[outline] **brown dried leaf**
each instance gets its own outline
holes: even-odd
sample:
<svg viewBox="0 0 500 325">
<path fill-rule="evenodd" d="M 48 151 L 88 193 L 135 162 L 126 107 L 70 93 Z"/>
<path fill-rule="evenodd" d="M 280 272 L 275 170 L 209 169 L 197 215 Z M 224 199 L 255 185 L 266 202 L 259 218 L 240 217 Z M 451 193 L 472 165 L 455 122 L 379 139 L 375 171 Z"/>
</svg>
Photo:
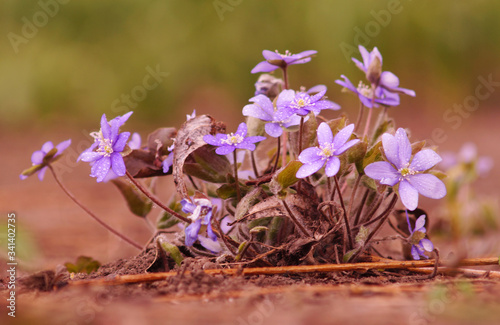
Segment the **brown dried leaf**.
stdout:
<svg viewBox="0 0 500 325">
<path fill-rule="evenodd" d="M 184 174 L 183 170 L 184 164 L 188 156 L 193 152 L 206 144 L 202 137 L 208 134 L 225 133 L 225 126 L 222 122 L 217 122 L 211 117 L 207 115 L 201 115 L 187 121 L 180 128 L 175 139 L 175 143 L 173 165 L 173 175 L 177 190 L 181 197 L 188 197 L 187 187 L 184 180 Z"/>
</svg>

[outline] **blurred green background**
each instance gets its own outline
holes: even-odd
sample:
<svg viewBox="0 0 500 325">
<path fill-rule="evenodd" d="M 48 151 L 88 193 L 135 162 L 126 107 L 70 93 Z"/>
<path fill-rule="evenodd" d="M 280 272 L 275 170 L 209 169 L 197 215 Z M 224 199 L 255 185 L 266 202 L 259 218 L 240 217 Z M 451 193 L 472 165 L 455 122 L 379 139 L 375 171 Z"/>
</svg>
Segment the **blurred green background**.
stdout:
<svg viewBox="0 0 500 325">
<path fill-rule="evenodd" d="M 262 49 L 297 52 L 313 49 L 319 52 L 310 64 L 294 67 L 291 71 L 291 84 L 294 88 L 322 83 L 329 86 L 329 97 L 354 113 L 358 107 L 353 97 L 342 94 L 334 81 L 343 73 L 356 82 L 364 77 L 347 57 L 360 57 L 358 51 L 350 53 L 360 42 L 370 48 L 378 46 L 384 58 L 384 70 L 392 71 L 400 77 L 401 86 L 416 90 L 417 99 L 403 98 L 401 105 L 438 113 L 462 101 L 467 94 L 474 94 L 478 76 L 499 75 L 500 33 L 500 1 L 332 1 L 322 0 L 300 1 L 264 1 L 234 0 L 208 1 L 122 0 L 78 1 L 59 0 L 23 1 L 5 0 L 0 3 L 0 29 L 3 33 L 0 43 L 0 125 L 24 125 L 35 120 L 38 125 L 61 119 L 75 124 L 95 121 L 103 112 L 112 116 L 126 112 L 126 105 L 135 111 L 134 120 L 161 126 L 180 119 L 195 108 L 201 113 L 211 113 L 218 118 L 236 118 L 254 91 L 253 85 L 258 76 L 249 74 L 252 67 L 262 60 Z M 152 90 L 139 89 L 150 70 L 158 69 L 166 75 Z M 498 96 L 494 94 L 483 105 L 487 110 Z M 132 97 L 130 104 L 123 101 L 123 95 Z M 149 80 L 150 88 L 156 82 Z"/>
</svg>

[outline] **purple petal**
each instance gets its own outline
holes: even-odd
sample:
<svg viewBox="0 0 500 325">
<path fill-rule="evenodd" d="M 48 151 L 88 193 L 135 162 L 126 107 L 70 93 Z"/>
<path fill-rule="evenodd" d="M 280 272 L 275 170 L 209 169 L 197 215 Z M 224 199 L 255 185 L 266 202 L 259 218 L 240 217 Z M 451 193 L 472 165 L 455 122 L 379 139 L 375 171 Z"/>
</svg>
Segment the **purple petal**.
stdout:
<svg viewBox="0 0 500 325">
<path fill-rule="evenodd" d="M 109 170 L 111 166 L 111 159 L 108 157 L 103 157 L 102 159 L 96 160 L 91 169 L 91 176 L 93 177 L 97 177 L 97 182 L 102 182 Z"/>
<path fill-rule="evenodd" d="M 334 156 L 332 157 L 331 157 L 327 160 L 325 168 L 325 173 L 328 177 L 332 177 L 336 175 L 338 172 L 340 168 L 340 159 Z"/>
<path fill-rule="evenodd" d="M 262 54 L 265 59 L 268 60 L 282 60 L 283 58 L 281 55 L 273 51 L 267 50 L 263 50 Z"/>
<path fill-rule="evenodd" d="M 367 71 L 367 69 L 364 65 L 363 63 L 358 60 L 354 58 L 352 58 L 352 60 L 356 65 L 359 69 L 365 72 Z"/>
<path fill-rule="evenodd" d="M 365 167 L 364 171 L 367 176 L 373 179 L 378 180 L 383 184 L 393 186 L 399 182 L 399 174 L 389 162 L 382 161 L 372 163 Z"/>
<path fill-rule="evenodd" d="M 265 121 L 271 121 L 272 119 L 272 114 L 273 113 L 269 114 L 263 108 L 257 105 L 253 104 L 249 104 L 245 106 L 244 107 L 242 111 L 243 116 L 250 116 Z"/>
<path fill-rule="evenodd" d="M 319 126 L 317 130 L 317 134 L 318 142 L 322 147 L 325 144 L 331 144 L 334 140 L 332 131 L 328 124 L 324 122 L 322 122 Z"/>
<path fill-rule="evenodd" d="M 313 174 L 319 170 L 324 164 L 324 160 L 320 159 L 311 163 L 305 164 L 299 168 L 299 169 L 296 174 L 297 179 L 298 178 L 304 178 Z"/>
<path fill-rule="evenodd" d="M 56 156 L 61 154 L 62 152 L 68 148 L 71 143 L 71 139 L 69 139 L 60 143 L 56 146 L 57 150 Z"/>
<path fill-rule="evenodd" d="M 318 53 L 317 52 L 316 50 L 307 50 L 302 52 L 301 52 L 295 55 L 297 55 L 297 56 L 302 58 L 307 57 L 311 58 L 309 57 Z"/>
<path fill-rule="evenodd" d="M 246 137 L 247 133 L 247 125 L 243 122 L 244 123 L 240 123 L 236 132 L 234 133 L 241 136 L 244 138 Z"/>
<path fill-rule="evenodd" d="M 212 135 L 205 135 L 203 138 L 203 139 L 207 144 L 215 146 L 219 146 L 220 144 L 216 139 L 216 137 Z"/>
<path fill-rule="evenodd" d="M 419 193 L 408 181 L 404 180 L 403 179 L 400 183 L 399 188 L 399 192 L 401 200 L 403 204 L 408 210 L 412 211 L 416 209 L 418 205 L 418 193 Z"/>
<path fill-rule="evenodd" d="M 169 173 L 168 172 L 173 163 L 173 153 L 172 151 L 162 163 L 163 172 L 165 173 Z"/>
<path fill-rule="evenodd" d="M 440 179 L 433 175 L 429 174 L 417 174 L 409 177 L 408 182 L 422 195 L 429 198 L 435 199 L 439 199 L 443 198 L 446 194 L 446 188 L 444 184 Z"/>
<path fill-rule="evenodd" d="M 42 145 L 41 152 L 42 150 L 45 154 L 47 153 L 54 148 L 54 146 L 52 142 L 50 141 L 48 141 Z"/>
<path fill-rule="evenodd" d="M 349 141 L 335 151 L 335 155 L 340 155 L 353 146 L 357 144 L 357 143 L 361 141 L 358 139 L 354 139 Z"/>
<path fill-rule="evenodd" d="M 229 145 L 225 145 L 217 148 L 215 152 L 220 155 L 225 155 L 233 152 L 236 148 L 236 147 Z"/>
<path fill-rule="evenodd" d="M 134 150 L 142 148 L 141 147 L 141 137 L 139 133 L 135 132 L 132 135 L 128 144 L 130 148 Z"/>
<path fill-rule="evenodd" d="M 113 146 L 113 151 L 116 152 L 122 152 L 124 149 L 130 136 L 130 132 L 124 132 L 120 134 L 119 134 L 115 143 Z"/>
<path fill-rule="evenodd" d="M 186 199 L 182 199 L 181 202 L 182 207 L 182 211 L 186 213 L 193 213 L 197 206 L 188 200 Z"/>
<path fill-rule="evenodd" d="M 404 167 L 408 164 L 411 157 L 412 150 L 410 141 L 409 140 L 405 130 L 403 128 L 399 128 L 396 132 L 395 136 L 398 144 L 398 156 L 400 164 L 399 168 Z"/>
<path fill-rule="evenodd" d="M 324 85 L 316 85 L 307 90 L 307 93 L 311 95 L 312 94 L 322 92 L 324 90 L 326 94 L 327 87 Z"/>
<path fill-rule="evenodd" d="M 380 86 L 385 87 L 391 89 L 399 86 L 399 80 L 397 76 L 391 72 L 387 71 L 383 71 L 380 77 Z"/>
<path fill-rule="evenodd" d="M 268 135 L 276 138 L 282 135 L 283 131 L 283 130 L 279 124 L 275 123 L 267 123 L 265 126 L 265 130 Z"/>
<path fill-rule="evenodd" d="M 252 137 L 248 137 L 243 140 L 242 143 L 255 143 L 260 142 L 266 139 L 266 137 L 262 136 L 250 136 Z"/>
<path fill-rule="evenodd" d="M 38 177 L 40 181 L 43 181 L 44 176 L 48 168 L 46 167 L 45 167 L 41 169 L 38 174 Z"/>
<path fill-rule="evenodd" d="M 363 61 L 363 65 L 364 69 L 362 69 L 365 73 L 370 63 L 370 54 L 366 48 L 364 46 L 360 45 L 359 44 L 358 48 L 362 57 Z"/>
<path fill-rule="evenodd" d="M 44 152 L 43 150 L 39 150 L 32 153 L 31 160 L 33 164 L 37 165 L 38 164 L 42 164 L 44 158 L 47 152 Z M 49 150 L 50 152 L 50 149 Z"/>
<path fill-rule="evenodd" d="M 185 228 L 185 245 L 188 246 L 192 246 L 197 239 L 198 235 L 201 225 L 201 220 L 197 220 Z"/>
<path fill-rule="evenodd" d="M 271 64 L 266 61 L 263 61 L 259 63 L 251 70 L 251 73 L 270 72 L 271 72 L 279 68 L 280 67 Z"/>
<path fill-rule="evenodd" d="M 341 75 L 342 78 L 344 78 L 344 81 L 340 80 L 341 79 L 335 80 L 335 84 L 336 83 L 358 94 L 357 88 L 355 87 L 354 86 L 350 81 L 345 75 Z"/>
<path fill-rule="evenodd" d="M 320 155 L 321 151 L 322 150 L 317 147 L 311 147 L 306 149 L 301 152 L 298 158 L 303 164 L 312 163 L 318 160 L 322 160 Z"/>
<path fill-rule="evenodd" d="M 434 250 L 434 246 L 432 242 L 429 239 L 425 238 L 421 240 L 420 240 L 419 244 L 424 250 L 428 252 L 432 252 Z"/>
<path fill-rule="evenodd" d="M 441 161 L 442 160 L 440 156 L 434 151 L 430 149 L 425 149 L 415 154 L 413 159 L 410 165 L 411 169 L 419 172 L 427 170 L 431 168 Z"/>
<path fill-rule="evenodd" d="M 426 219 L 426 215 L 422 215 L 416 220 L 415 227 L 415 231 L 421 231 L 420 229 L 424 227 L 425 225 Z M 421 232 L 426 232 L 424 231 L 423 231 Z"/>
<path fill-rule="evenodd" d="M 398 147 L 398 143 L 396 139 L 393 135 L 386 133 L 385 132 L 382 136 L 382 143 L 385 155 L 389 162 L 393 164 L 397 168 L 401 168 L 403 167 L 400 161 L 398 153 L 399 153 Z"/>
<path fill-rule="evenodd" d="M 101 131 L 104 138 L 110 139 L 111 135 L 111 127 L 108 122 L 105 114 L 103 114 L 101 118 Z"/>
<path fill-rule="evenodd" d="M 319 110 L 331 109 L 332 110 L 338 110 L 341 108 L 340 105 L 337 104 L 329 100 L 321 100 L 316 103 L 314 109 Z"/>
<path fill-rule="evenodd" d="M 420 256 L 418 251 L 415 245 L 412 245 L 411 252 L 412 256 L 414 260 L 420 260 Z"/>
<path fill-rule="evenodd" d="M 252 143 L 248 142 L 243 142 L 241 143 L 236 145 L 235 148 L 240 149 L 246 149 L 252 151 L 254 151 L 256 149 L 256 145 Z"/>
<path fill-rule="evenodd" d="M 102 156 L 100 153 L 92 151 L 85 151 L 79 156 L 78 160 L 81 160 L 85 162 L 92 162 L 102 157 Z"/>
<path fill-rule="evenodd" d="M 343 146 L 351 136 L 354 129 L 354 124 L 351 124 L 345 127 L 336 134 L 334 140 L 333 138 L 333 142 L 334 148 L 339 148 Z"/>
<path fill-rule="evenodd" d="M 398 87 L 394 88 L 392 88 L 391 91 L 403 93 L 409 96 L 415 97 L 416 95 L 415 91 L 409 89 Z"/>
<path fill-rule="evenodd" d="M 198 238 L 199 241 L 202 246 L 207 249 L 213 253 L 218 253 L 222 251 L 222 248 L 219 242 L 215 239 L 208 238 L 200 235 Z M 207 227 L 207 235 L 208 233 L 208 229 L 212 229 L 209 227 Z"/>
<path fill-rule="evenodd" d="M 282 108 L 288 105 L 295 97 L 295 91 L 293 90 L 283 90 L 278 96 L 276 104 L 278 109 Z"/>
<path fill-rule="evenodd" d="M 115 174 L 119 176 L 124 176 L 126 173 L 126 167 L 123 158 L 120 153 L 116 152 L 113 152 L 110 157 L 112 169 Z"/>
</svg>

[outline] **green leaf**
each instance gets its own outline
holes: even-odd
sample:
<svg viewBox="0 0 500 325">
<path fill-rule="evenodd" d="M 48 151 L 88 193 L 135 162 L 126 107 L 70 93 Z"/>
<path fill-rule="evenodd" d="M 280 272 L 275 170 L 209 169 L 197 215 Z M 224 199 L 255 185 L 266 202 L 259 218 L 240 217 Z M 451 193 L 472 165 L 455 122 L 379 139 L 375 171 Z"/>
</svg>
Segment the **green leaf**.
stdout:
<svg viewBox="0 0 500 325">
<path fill-rule="evenodd" d="M 46 166 L 47 165 L 41 164 L 36 164 L 38 165 L 34 165 L 29 168 L 24 170 L 21 174 L 24 176 L 30 176 L 42 169 L 42 168 Z"/>
<path fill-rule="evenodd" d="M 265 134 L 265 122 L 257 118 L 250 116 L 248 116 L 246 121 L 247 127 L 247 135 L 250 136 L 264 136 Z"/>
<path fill-rule="evenodd" d="M 160 240 L 160 244 L 161 246 L 169 255 L 176 263 L 179 267 L 180 266 L 183 260 L 183 258 L 178 247 L 165 240 Z"/>
<path fill-rule="evenodd" d="M 260 197 L 262 193 L 262 189 L 260 187 L 256 187 L 244 196 L 237 205 L 235 213 L 235 219 L 238 220 L 240 219 L 247 214 L 248 210 L 256 203 L 258 202 Z"/>
<path fill-rule="evenodd" d="M 73 273 L 85 273 L 90 274 L 90 273 L 98 270 L 101 265 L 100 262 L 97 261 L 90 257 L 84 256 L 79 256 L 77 259 L 75 264 L 69 262 L 64 264 L 68 271 L 68 272 Z"/>
<path fill-rule="evenodd" d="M 361 164 L 357 163 L 356 166 L 359 174 L 364 175 L 364 168 L 368 165 L 374 162 L 383 160 L 383 156 L 381 151 L 382 149 L 382 141 L 380 141 L 376 143 L 368 150 Z"/>
<path fill-rule="evenodd" d="M 157 222 L 157 228 L 160 229 L 167 229 L 179 223 L 180 221 L 179 219 L 168 212 L 164 211 L 161 215 Z M 176 212 L 180 212 L 182 207 L 182 205 L 178 202 L 173 201 L 170 205 L 169 203 L 169 208 Z"/>
<path fill-rule="evenodd" d="M 363 246 L 367 239 L 370 233 L 370 230 L 367 228 L 363 226 L 361 226 L 357 235 L 356 236 L 355 241 L 360 247 Z"/>
<path fill-rule="evenodd" d="M 219 155 L 215 153 L 215 148 L 207 146 L 204 146 L 193 152 L 190 157 L 193 158 L 187 160 L 184 165 L 184 172 L 189 175 L 193 176 L 205 181 L 215 183 L 227 183 L 227 174 L 232 173 L 232 167 L 228 159 L 224 156 Z"/>
<path fill-rule="evenodd" d="M 147 197 L 132 184 L 128 182 L 123 181 L 118 178 L 111 181 L 120 191 L 124 197 L 126 201 L 131 212 L 136 215 L 143 218 L 151 211 L 152 207 L 152 201 Z"/>
<path fill-rule="evenodd" d="M 359 251 L 360 247 L 358 247 L 356 248 L 351 250 L 347 252 L 346 253 L 343 257 L 343 262 L 346 263 L 351 259 L 351 257 Z"/>
<path fill-rule="evenodd" d="M 373 142 L 377 141 L 383 134 L 395 128 L 395 124 L 393 119 L 389 119 L 380 123 L 375 131 L 372 140 L 373 138 Z"/>
<path fill-rule="evenodd" d="M 301 161 L 291 161 L 284 167 L 279 170 L 273 177 L 269 185 L 270 189 L 273 194 L 277 194 L 281 192 L 287 188 L 295 184 L 299 179 L 295 176 L 298 170 L 302 165 Z"/>
</svg>

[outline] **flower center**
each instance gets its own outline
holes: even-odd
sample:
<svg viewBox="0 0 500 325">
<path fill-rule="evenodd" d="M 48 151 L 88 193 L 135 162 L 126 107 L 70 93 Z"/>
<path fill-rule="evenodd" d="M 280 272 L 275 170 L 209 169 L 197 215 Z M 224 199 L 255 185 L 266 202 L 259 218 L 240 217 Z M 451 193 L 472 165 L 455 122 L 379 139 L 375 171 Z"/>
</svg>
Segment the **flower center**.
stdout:
<svg viewBox="0 0 500 325">
<path fill-rule="evenodd" d="M 279 50 L 275 50 L 275 52 L 283 58 L 284 58 L 288 57 L 292 55 L 292 53 L 287 50 L 286 49 L 285 54 L 282 54 L 277 51 Z"/>
<path fill-rule="evenodd" d="M 358 92 L 365 97 L 370 98 L 374 97 L 373 96 L 373 93 L 371 87 L 364 84 L 360 81 L 357 88 Z"/>
<path fill-rule="evenodd" d="M 230 133 L 232 134 L 228 134 L 226 139 L 224 139 L 220 142 L 230 145 L 235 145 L 240 143 L 245 139 L 241 136 L 242 135 Z"/>
<path fill-rule="evenodd" d="M 300 109 L 306 107 L 310 105 L 310 98 L 305 96 L 299 98 L 294 100 L 292 107 L 293 107 L 296 109 Z"/>
<path fill-rule="evenodd" d="M 409 166 L 408 165 L 404 167 L 399 169 L 398 171 L 401 175 L 403 179 L 407 179 L 408 177 L 409 176 L 417 174 L 417 172 L 409 168 Z"/>
<path fill-rule="evenodd" d="M 325 143 L 322 145 L 320 145 L 321 152 L 320 152 L 317 154 L 323 158 L 321 159 L 326 159 L 334 155 L 335 151 L 335 149 L 331 143 Z"/>
<path fill-rule="evenodd" d="M 102 130 L 98 132 L 92 132 L 90 135 L 96 140 L 94 141 L 98 141 L 99 145 L 96 151 L 105 157 L 109 157 L 114 151 L 112 145 L 113 147 L 113 140 L 109 139 L 103 137 Z"/>
</svg>

